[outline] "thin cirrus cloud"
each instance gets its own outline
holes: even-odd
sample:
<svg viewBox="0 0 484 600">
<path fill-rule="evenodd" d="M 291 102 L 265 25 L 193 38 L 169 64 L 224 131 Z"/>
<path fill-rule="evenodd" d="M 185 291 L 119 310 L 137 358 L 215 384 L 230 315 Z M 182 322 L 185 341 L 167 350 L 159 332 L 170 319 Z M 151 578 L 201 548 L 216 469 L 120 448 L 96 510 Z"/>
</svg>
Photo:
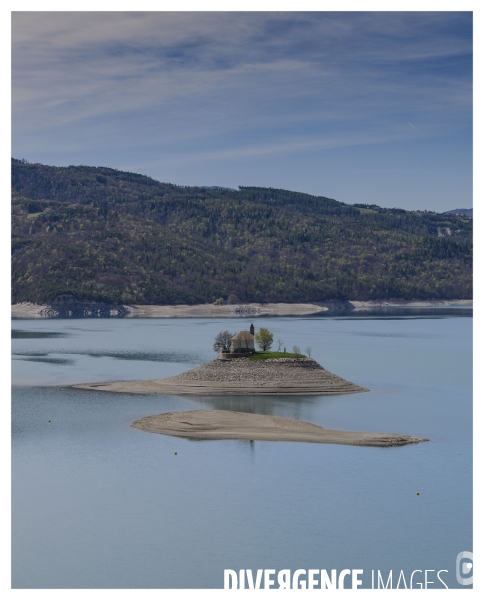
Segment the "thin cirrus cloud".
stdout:
<svg viewBox="0 0 484 600">
<path fill-rule="evenodd" d="M 231 188 L 253 176 L 254 184 L 279 186 L 287 181 L 289 160 L 304 160 L 309 164 L 322 154 L 331 161 L 331 149 L 372 147 L 375 156 L 390 144 L 400 161 L 406 154 L 397 144 L 439 143 L 448 138 L 462 157 L 462 147 L 470 147 L 472 22 L 470 13 L 165 13 L 65 13 L 15 12 L 12 19 L 12 79 L 13 155 L 51 164 L 95 164 L 128 168 L 147 166 L 142 170 L 157 178 L 185 184 L 230 184 Z M 294 173 L 291 188 L 325 194 L 318 172 L 308 178 L 307 170 L 302 180 Z M 441 169 L 448 171 L 453 149 L 450 145 Z M 458 164 L 469 191 L 470 169 Z M 344 197 L 352 189 L 341 182 Z M 334 189 L 338 192 L 337 181 L 325 179 Z M 266 181 L 262 173 L 261 157 L 265 165 Z M 227 181 L 228 173 L 239 181 Z"/>
</svg>

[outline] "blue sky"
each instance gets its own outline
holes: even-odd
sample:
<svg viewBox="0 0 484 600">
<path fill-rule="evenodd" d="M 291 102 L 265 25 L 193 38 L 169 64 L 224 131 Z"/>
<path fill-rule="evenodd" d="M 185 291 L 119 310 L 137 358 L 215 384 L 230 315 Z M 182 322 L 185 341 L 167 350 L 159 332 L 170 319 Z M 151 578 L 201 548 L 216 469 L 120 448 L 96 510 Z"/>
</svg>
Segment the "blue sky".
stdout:
<svg viewBox="0 0 484 600">
<path fill-rule="evenodd" d="M 468 12 L 231 12 L 92 13 L 15 12 L 12 19 L 12 156 L 58 166 L 81 164 L 112 167 L 142 173 L 159 180 L 182 185 L 269 186 L 328 196 L 349 203 L 359 202 L 438 211 L 472 206 L 472 14 Z"/>
</svg>

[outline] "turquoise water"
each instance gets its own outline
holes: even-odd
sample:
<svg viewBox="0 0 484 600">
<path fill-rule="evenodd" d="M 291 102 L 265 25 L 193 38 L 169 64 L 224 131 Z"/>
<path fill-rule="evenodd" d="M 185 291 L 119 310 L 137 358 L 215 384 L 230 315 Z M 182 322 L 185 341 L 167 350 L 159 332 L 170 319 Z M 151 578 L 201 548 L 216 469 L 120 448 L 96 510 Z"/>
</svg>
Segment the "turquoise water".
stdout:
<svg viewBox="0 0 484 600">
<path fill-rule="evenodd" d="M 287 346 L 312 347 L 312 356 L 326 368 L 372 391 L 368 393 L 329 397 L 200 397 L 150 396 L 71 390 L 72 383 L 166 377 L 214 359 L 211 347 L 217 331 L 248 328 L 249 321 L 237 319 L 141 319 L 13 320 L 12 487 L 12 585 L 16 588 L 222 588 L 224 569 L 363 569 L 363 587 L 371 587 L 371 570 L 404 572 L 407 582 L 413 570 L 448 570 L 441 575 L 448 587 L 459 587 L 455 575 L 456 555 L 472 546 L 472 318 L 445 309 L 439 313 L 360 318 L 258 318 L 253 324 L 267 327 Z M 367 448 L 285 442 L 193 441 L 143 432 L 129 427 L 133 421 L 147 415 L 202 408 L 236 410 L 280 415 L 309 421 L 329 428 L 402 433 L 428 437 L 431 442 L 399 448 Z M 428 578 L 439 583 L 434 572 Z"/>
</svg>

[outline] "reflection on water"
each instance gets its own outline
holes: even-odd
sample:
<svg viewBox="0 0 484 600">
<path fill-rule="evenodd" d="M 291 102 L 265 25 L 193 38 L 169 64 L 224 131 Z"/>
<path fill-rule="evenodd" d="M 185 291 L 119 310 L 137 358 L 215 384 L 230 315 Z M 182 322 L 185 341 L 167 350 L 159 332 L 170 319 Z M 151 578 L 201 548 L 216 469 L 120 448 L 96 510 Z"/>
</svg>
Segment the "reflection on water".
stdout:
<svg viewBox="0 0 484 600">
<path fill-rule="evenodd" d="M 12 352 L 12 356 L 15 357 L 20 356 L 18 357 L 30 356 L 35 357 L 39 357 L 48 356 L 48 352 L 25 351 L 27 352 Z M 16 358 L 13 359 L 16 360 Z"/>
<path fill-rule="evenodd" d="M 56 365 L 72 365 L 76 362 L 72 359 L 60 358 L 52 358 L 37 356 L 33 356 L 35 357 L 16 358 L 13 360 L 22 360 L 26 361 L 44 363 Z"/>
<path fill-rule="evenodd" d="M 199 355 L 195 353 L 185 352 L 140 352 L 120 351 L 118 352 L 110 350 L 95 352 L 96 351 L 74 352 L 67 350 L 63 354 L 74 354 L 78 356 L 86 356 L 96 358 L 112 358 L 120 360 L 160 362 L 175 363 L 187 363 L 202 364 Z M 13 359 L 28 360 L 37 360 L 34 358 L 22 358 L 25 357 L 44 357 L 48 356 L 49 352 L 38 352 L 33 351 L 29 352 L 12 352 L 13 357 L 21 357 Z M 72 361 L 68 361 L 63 364 L 72 364 Z M 49 359 L 43 362 L 51 362 L 51 359 Z"/>
<path fill-rule="evenodd" d="M 232 411 L 259 414 L 283 416 L 290 418 L 299 419 L 303 412 L 307 413 L 307 410 L 303 410 L 303 405 L 307 409 L 314 405 L 324 403 L 324 397 L 316 396 L 289 396 L 197 396 L 192 398 L 202 405 L 207 405 L 210 409 L 221 410 L 228 410 Z"/>
<path fill-rule="evenodd" d="M 25 330 L 11 329 L 11 339 L 46 339 L 53 338 L 66 337 L 68 334 L 64 332 L 40 331 L 29 331 Z"/>
<path fill-rule="evenodd" d="M 87 355 L 93 357 L 107 357 L 122 360 L 150 361 L 159 362 L 190 363 L 201 363 L 199 357 L 196 353 L 173 351 L 175 352 L 153 352 L 107 351 L 92 352 L 86 352 Z"/>
<path fill-rule="evenodd" d="M 473 317 L 473 307 L 449 306 L 447 307 L 385 307 L 373 309 L 363 310 L 352 312 L 347 316 L 336 316 L 329 314 L 327 316 L 340 319 L 385 319 L 392 318 L 421 319 L 455 317 L 459 316 L 464 317 Z M 322 315 L 316 315 L 319 317 Z"/>
</svg>

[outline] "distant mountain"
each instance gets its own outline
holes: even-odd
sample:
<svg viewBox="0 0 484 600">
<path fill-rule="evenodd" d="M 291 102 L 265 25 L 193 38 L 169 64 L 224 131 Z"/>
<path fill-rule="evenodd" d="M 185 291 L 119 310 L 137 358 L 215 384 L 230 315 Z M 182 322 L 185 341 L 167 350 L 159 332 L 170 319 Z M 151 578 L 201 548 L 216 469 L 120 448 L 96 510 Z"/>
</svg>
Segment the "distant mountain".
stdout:
<svg viewBox="0 0 484 600">
<path fill-rule="evenodd" d="M 162 183 L 141 175 L 107 168 L 82 166 L 54 167 L 12 159 L 12 301 L 50 302 L 60 294 L 71 294 L 81 301 L 100 301 L 118 304 L 145 304 L 204 303 L 234 294 L 243 302 L 294 302 L 353 299 L 358 300 L 393 298 L 472 298 L 472 220 L 458 215 L 384 208 L 366 204 L 348 205 L 329 198 L 271 188 L 241 187 L 237 190 L 201 187 L 185 187 Z"/>
<path fill-rule="evenodd" d="M 237 191 L 236 189 L 228 187 L 218 186 L 202 186 L 206 189 L 213 190 L 222 190 Z"/>
<path fill-rule="evenodd" d="M 462 208 L 464 209 L 456 209 L 452 210 L 442 213 L 444 215 L 457 215 L 464 216 L 472 218 L 473 216 L 473 210 L 472 208 L 468 209 Z"/>
</svg>

